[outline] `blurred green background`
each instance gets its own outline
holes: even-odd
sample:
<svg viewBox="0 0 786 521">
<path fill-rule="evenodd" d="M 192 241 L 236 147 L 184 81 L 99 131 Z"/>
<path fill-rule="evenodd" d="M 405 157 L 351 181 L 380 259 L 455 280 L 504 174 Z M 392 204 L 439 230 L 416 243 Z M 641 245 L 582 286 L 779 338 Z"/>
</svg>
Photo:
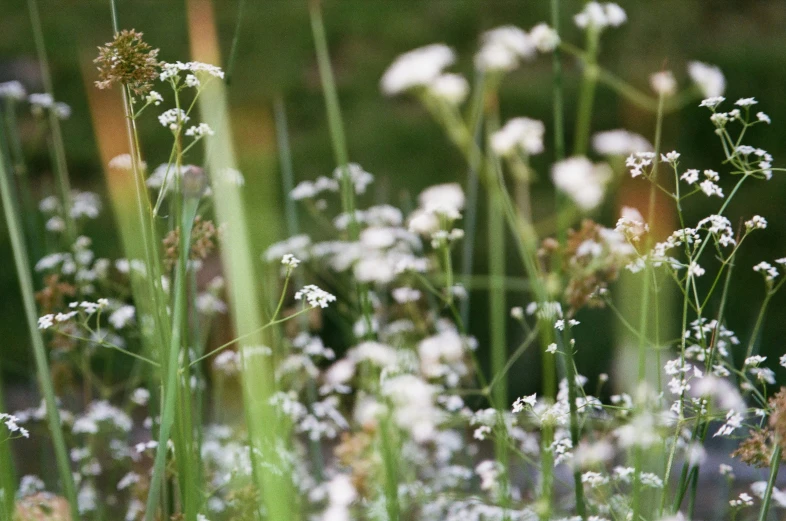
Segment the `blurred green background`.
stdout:
<svg viewBox="0 0 786 521">
<path fill-rule="evenodd" d="M 378 90 L 379 77 L 396 55 L 427 43 L 444 42 L 455 48 L 461 58 L 455 69 L 470 76 L 480 32 L 505 23 L 527 28 L 550 18 L 546 0 L 325 0 L 323 10 L 343 110 L 351 158 L 377 176 L 375 187 L 361 202 L 363 206 L 383 201 L 400 204 L 431 184 L 466 179 L 464 162 L 425 111 L 410 98 L 386 99 Z M 604 33 L 600 64 L 643 90 L 648 90 L 648 75 L 663 68 L 672 69 L 682 85 L 687 85 L 686 62 L 695 59 L 719 65 L 727 77 L 727 99 L 755 96 L 774 124 L 756 127 L 745 142 L 772 152 L 779 167 L 786 156 L 786 8 L 784 1 L 719 1 L 663 0 L 620 3 L 628 13 L 629 23 Z M 249 192 L 264 196 L 264 203 L 249 209 L 259 245 L 284 237 L 282 196 L 271 104 L 278 95 L 285 100 L 297 181 L 330 173 L 334 167 L 305 1 L 295 0 L 247 1 L 240 26 L 239 45 L 229 92 L 235 142 Z M 94 79 L 91 61 L 99 45 L 112 38 L 108 1 L 39 0 L 57 99 L 73 106 L 73 116 L 63 124 L 73 187 L 105 193 L 103 177 L 85 92 Z M 750 269 L 757 262 L 786 256 L 786 180 L 777 175 L 772 181 L 750 183 L 727 212 L 733 224 L 758 213 L 771 223 L 739 256 L 727 315 L 729 326 L 746 342 L 764 292 L 761 277 Z M 547 122 L 547 152 L 534 160 L 541 179 L 534 188 L 536 201 L 552 202 L 547 170 L 553 158 L 551 143 L 551 59 L 543 56 L 507 77 L 501 90 L 502 119 L 523 115 Z M 140 30 L 166 61 L 189 60 L 189 40 L 185 1 L 118 0 L 120 27 Z M 9 379 L 33 373 L 5 226 L 0 227 L 0 359 Z M 25 0 L 4 0 L 0 20 L 0 82 L 18 78 L 32 93 L 41 89 L 28 11 Z M 705 110 L 696 103 L 665 119 L 663 150 L 680 150 L 685 167 L 712 168 L 724 174 L 721 151 Z M 614 343 L 613 318 L 607 311 L 590 311 L 581 316 L 584 326 L 578 329 L 580 371 L 590 375 L 610 370 Z M 626 128 L 653 139 L 654 119 L 601 86 L 597 92 L 593 131 Z M 53 193 L 52 175 L 45 146 L 28 121 L 24 125 L 25 149 L 38 197 Z M 776 296 L 762 338 L 762 353 L 779 357 L 786 332 L 786 296 Z M 166 160 L 170 138 L 150 113 L 140 129 L 144 152 L 151 167 Z M 121 256 L 107 201 L 103 218 L 88 225 L 98 256 Z M 218 0 L 213 5 L 224 64 L 235 32 L 238 2 Z M 607 226 L 614 225 L 620 203 L 636 201 L 643 185 L 626 179 L 619 194 L 611 194 L 598 218 Z M 572 133 L 579 69 L 575 60 L 565 58 L 565 87 L 568 147 Z M 488 319 L 485 293 L 473 291 L 471 329 L 485 346 Z M 535 358 L 525 358 L 511 375 L 513 392 L 523 392 L 537 386 Z M 570 19 L 582 3 L 563 1 L 563 38 L 580 45 L 583 40 Z M 476 271 L 485 274 L 484 210 L 481 206 Z M 715 200 L 691 212 L 690 224 L 718 208 Z M 527 305 L 527 295 L 510 292 L 509 305 Z M 510 256 L 510 275 L 521 275 L 516 258 Z M 721 184 L 728 193 L 732 181 L 727 175 Z M 511 326 L 511 345 L 519 335 Z M 671 223 L 671 214 L 658 216 Z"/>
</svg>

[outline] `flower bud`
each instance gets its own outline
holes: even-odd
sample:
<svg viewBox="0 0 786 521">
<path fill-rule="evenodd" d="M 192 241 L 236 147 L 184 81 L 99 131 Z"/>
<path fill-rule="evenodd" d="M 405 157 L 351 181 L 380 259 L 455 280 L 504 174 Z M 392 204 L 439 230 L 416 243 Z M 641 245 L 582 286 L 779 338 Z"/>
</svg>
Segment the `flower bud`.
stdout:
<svg viewBox="0 0 786 521">
<path fill-rule="evenodd" d="M 200 198 L 204 193 L 207 187 L 207 178 L 203 169 L 199 167 L 191 165 L 184 167 L 182 179 L 182 190 L 185 198 L 193 197 L 194 198 Z"/>
</svg>

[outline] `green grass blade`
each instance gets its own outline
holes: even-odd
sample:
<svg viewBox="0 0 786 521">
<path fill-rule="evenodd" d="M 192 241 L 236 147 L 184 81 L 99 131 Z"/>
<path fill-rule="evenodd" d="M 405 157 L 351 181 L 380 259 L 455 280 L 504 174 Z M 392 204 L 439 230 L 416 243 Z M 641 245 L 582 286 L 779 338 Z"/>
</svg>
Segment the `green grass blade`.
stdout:
<svg viewBox="0 0 786 521">
<path fill-rule="evenodd" d="M 21 221 L 16 210 L 4 153 L 0 150 L 0 193 L 12 248 L 15 266 L 22 293 L 25 317 L 32 343 L 39 386 L 46 406 L 47 419 L 55 453 L 56 463 L 64 494 L 69 503 L 72 519 L 79 519 L 76 491 L 70 467 L 70 462 L 64 437 L 45 346 L 41 333 L 37 325 L 38 315 L 35 302 L 34 287 L 29 266 L 31 265 L 24 239 Z"/>
</svg>

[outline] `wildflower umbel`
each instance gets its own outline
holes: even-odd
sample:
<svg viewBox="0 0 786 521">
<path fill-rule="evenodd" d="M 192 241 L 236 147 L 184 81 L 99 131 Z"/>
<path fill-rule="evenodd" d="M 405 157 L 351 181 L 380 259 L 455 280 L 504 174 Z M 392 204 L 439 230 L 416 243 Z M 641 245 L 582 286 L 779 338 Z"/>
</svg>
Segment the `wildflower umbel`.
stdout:
<svg viewBox="0 0 786 521">
<path fill-rule="evenodd" d="M 309 306 L 314 307 L 327 308 L 330 303 L 336 301 L 336 297 L 333 295 L 323 290 L 315 285 L 307 285 L 297 292 L 296 293 L 294 298 L 297 300 L 305 300 Z"/>
<path fill-rule="evenodd" d="M 96 86 L 101 89 L 110 88 L 112 84 L 117 83 L 128 86 L 136 95 L 143 95 L 150 91 L 153 82 L 158 76 L 158 49 L 152 49 L 150 45 L 142 40 L 143 34 L 132 29 L 116 33 L 113 41 L 106 43 L 103 47 L 99 47 L 99 55 L 94 61 L 97 65 L 100 80 L 95 82 Z"/>
</svg>

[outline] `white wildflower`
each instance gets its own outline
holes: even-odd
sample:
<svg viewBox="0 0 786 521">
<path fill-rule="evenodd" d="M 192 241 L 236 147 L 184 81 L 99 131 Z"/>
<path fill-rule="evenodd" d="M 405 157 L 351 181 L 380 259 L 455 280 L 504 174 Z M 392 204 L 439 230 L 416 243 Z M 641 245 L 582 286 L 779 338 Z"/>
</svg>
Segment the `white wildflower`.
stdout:
<svg viewBox="0 0 786 521">
<path fill-rule="evenodd" d="M 207 123 L 201 123 L 197 126 L 193 126 L 186 130 L 185 133 L 186 136 L 198 137 L 209 136 L 213 136 L 215 133 Z"/>
<path fill-rule="evenodd" d="M 544 124 L 540 121 L 524 117 L 519 117 L 510 120 L 500 129 L 491 136 L 491 146 L 494 152 L 502 156 L 508 156 L 514 153 L 517 148 L 528 155 L 533 155 L 540 154 L 544 149 L 543 141 L 545 130 Z"/>
<path fill-rule="evenodd" d="M 746 229 L 749 231 L 756 229 L 766 229 L 767 225 L 766 219 L 758 215 L 755 215 L 749 220 L 745 222 Z"/>
<path fill-rule="evenodd" d="M 605 193 L 606 186 L 611 176 L 609 166 L 601 163 L 594 165 L 584 157 L 573 157 L 556 163 L 552 168 L 551 176 L 556 188 L 569 196 L 579 208 L 585 211 L 591 211 L 601 203 Z"/>
<path fill-rule="evenodd" d="M 14 80 L 6 82 L 0 83 L 0 98 L 4 98 L 19 101 L 23 100 L 26 95 L 26 91 L 22 84 L 19 81 Z"/>
<path fill-rule="evenodd" d="M 526 32 L 519 28 L 508 24 L 488 31 L 482 35 L 482 43 L 480 51 L 475 55 L 475 65 L 478 70 L 487 71 L 509 71 L 517 67 L 521 59 L 532 59 L 536 53 L 536 47 L 534 42 Z"/>
<path fill-rule="evenodd" d="M 289 269 L 294 269 L 299 265 L 301 261 L 292 254 L 288 253 L 283 256 L 280 263 Z"/>
<path fill-rule="evenodd" d="M 748 98 L 742 98 L 738 99 L 735 103 L 735 105 L 742 107 L 749 107 L 759 103 L 752 97 Z"/>
<path fill-rule="evenodd" d="M 753 267 L 753 270 L 764 274 L 766 279 L 770 281 L 778 277 L 779 273 L 777 269 L 769 263 L 764 260 Z"/>
<path fill-rule="evenodd" d="M 695 184 L 699 179 L 699 170 L 695 169 L 687 169 L 679 178 L 684 181 L 688 184 Z"/>
<path fill-rule="evenodd" d="M 545 23 L 541 23 L 534 26 L 530 31 L 529 35 L 536 48 L 541 52 L 551 52 L 557 47 L 560 42 L 559 36 L 555 30 Z"/>
<path fill-rule="evenodd" d="M 644 174 L 644 168 L 651 166 L 655 157 L 655 153 L 646 151 L 644 152 L 635 152 L 626 158 L 626 165 L 630 170 L 631 176 L 635 178 Z"/>
<path fill-rule="evenodd" d="M 649 227 L 640 212 L 635 208 L 627 206 L 623 206 L 621 210 L 621 215 L 616 224 L 615 231 L 622 234 L 630 240 L 635 242 L 641 239 L 639 238 L 649 231 Z"/>
<path fill-rule="evenodd" d="M 577 26 L 583 29 L 592 29 L 599 30 L 609 26 L 613 27 L 617 27 L 623 24 L 627 20 L 627 16 L 625 12 L 618 4 L 612 3 L 608 3 L 602 4 L 598 2 L 592 1 L 587 3 L 582 11 L 574 16 L 574 21 Z"/>
<path fill-rule="evenodd" d="M 703 276 L 706 270 L 693 260 L 688 267 L 688 271 L 687 272 L 689 277 L 698 277 Z"/>
<path fill-rule="evenodd" d="M 421 298 L 421 292 L 416 289 L 408 287 L 400 287 L 396 288 L 392 291 L 392 295 L 395 301 L 400 304 L 405 304 L 411 302 L 415 302 Z"/>
<path fill-rule="evenodd" d="M 688 64 L 688 71 L 689 75 L 701 92 L 705 99 L 702 103 L 702 106 L 715 107 L 723 100 L 722 96 L 725 90 L 726 82 L 724 75 L 718 67 L 697 61 L 693 61 Z M 706 105 L 708 99 L 714 100 Z"/>
<path fill-rule="evenodd" d="M 181 109 L 174 108 L 166 111 L 158 116 L 159 121 L 162 126 L 167 127 L 174 132 L 181 125 L 187 122 L 191 118 Z"/>
<path fill-rule="evenodd" d="M 335 302 L 337 297 L 321 289 L 315 285 L 308 285 L 296 292 L 295 297 L 296 300 L 306 300 L 309 306 L 314 307 L 327 308 L 330 302 Z"/>
<path fill-rule="evenodd" d="M 650 85 L 655 93 L 661 96 L 671 96 L 675 94 L 677 86 L 676 79 L 671 71 L 661 71 L 650 75 Z"/>
<path fill-rule="evenodd" d="M 374 181 L 374 176 L 370 173 L 364 170 L 361 165 L 354 163 L 350 163 L 343 167 L 337 167 L 333 172 L 333 178 L 340 182 L 347 174 L 354 188 L 355 193 L 360 194 L 365 194 L 367 187 Z"/>
<path fill-rule="evenodd" d="M 738 413 L 734 410 L 729 410 L 726 416 L 726 421 L 716 432 L 712 437 L 723 436 L 727 436 L 731 434 L 738 428 L 742 425 L 744 418 L 742 414 Z"/>
<path fill-rule="evenodd" d="M 469 85 L 465 78 L 458 74 L 449 73 L 441 75 L 428 85 L 429 92 L 435 97 L 443 100 L 453 105 L 459 105 L 465 100 L 469 92 Z"/>
<path fill-rule="evenodd" d="M 399 56 L 385 72 L 381 80 L 381 90 L 388 95 L 395 95 L 416 87 L 426 87 L 441 75 L 443 70 L 455 61 L 455 55 L 452 49 L 443 44 L 434 44 L 416 49 Z"/>
<path fill-rule="evenodd" d="M 640 135 L 623 129 L 619 129 L 595 133 L 593 137 L 592 144 L 595 152 L 601 155 L 614 156 L 626 156 L 640 152 L 649 152 L 653 150 L 653 146 L 647 139 Z"/>
<path fill-rule="evenodd" d="M 156 106 L 160 105 L 163 101 L 162 95 L 156 91 L 152 90 L 145 96 L 145 102 L 148 104 L 152 104 Z"/>
<path fill-rule="evenodd" d="M 112 313 L 109 317 L 109 321 L 115 329 L 121 329 L 133 321 L 135 316 L 135 307 L 131 305 L 123 305 Z"/>
<path fill-rule="evenodd" d="M 516 399 L 513 404 L 512 409 L 512 413 L 519 413 L 523 411 L 526 405 L 527 407 L 534 408 L 537 402 L 536 394 L 531 395 L 522 397 Z"/>
</svg>

